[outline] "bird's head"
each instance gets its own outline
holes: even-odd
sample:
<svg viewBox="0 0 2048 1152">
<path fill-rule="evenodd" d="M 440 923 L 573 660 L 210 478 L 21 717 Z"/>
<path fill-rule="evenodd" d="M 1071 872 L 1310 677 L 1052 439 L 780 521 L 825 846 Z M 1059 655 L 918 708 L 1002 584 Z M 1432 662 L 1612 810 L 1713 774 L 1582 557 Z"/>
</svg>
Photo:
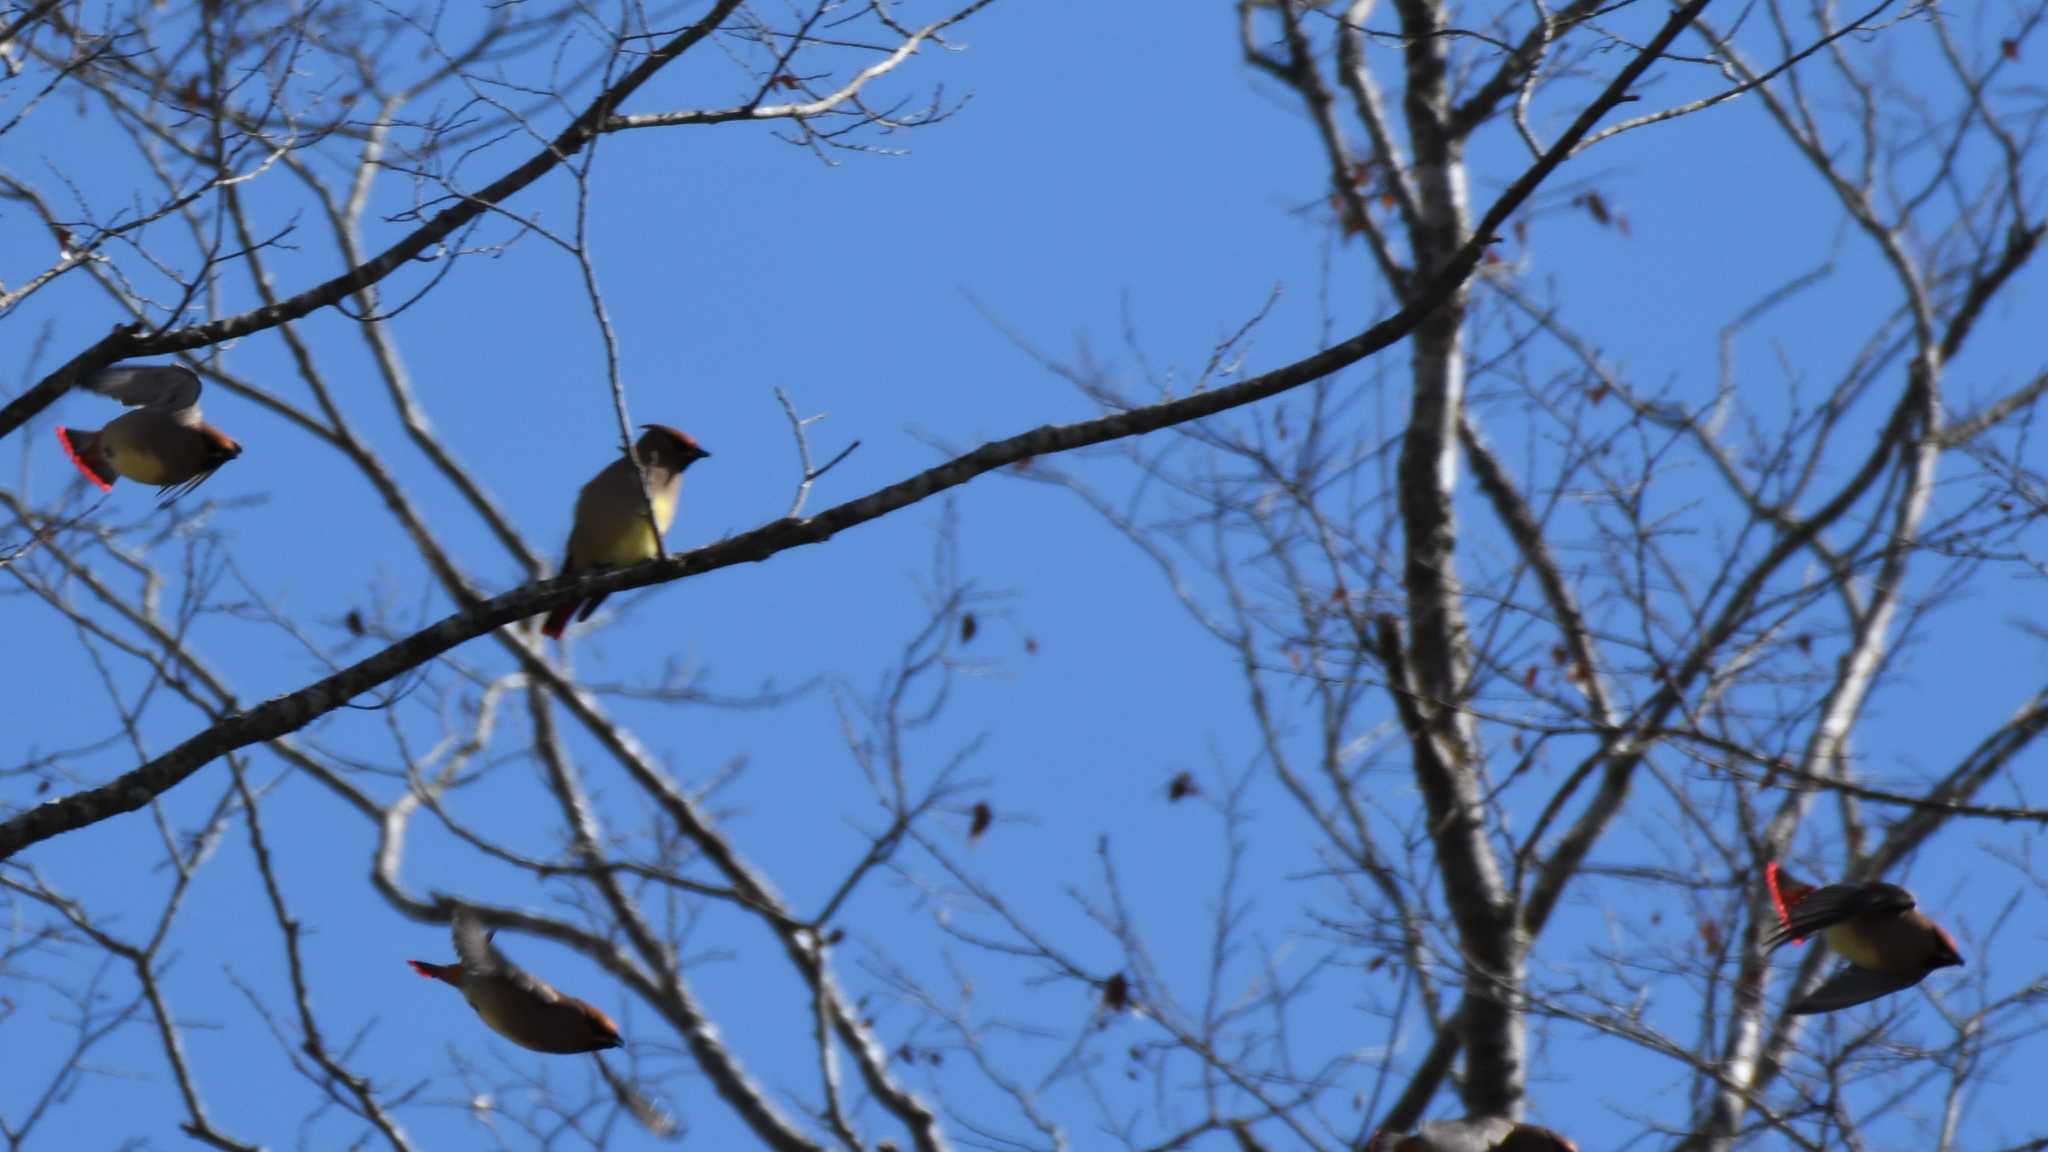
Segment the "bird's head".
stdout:
<svg viewBox="0 0 2048 1152">
<path fill-rule="evenodd" d="M 1577 1145 L 1559 1133 L 1536 1125 L 1517 1124 L 1505 1140 L 1495 1147 L 1495 1152 L 1578 1152 Z"/>
<path fill-rule="evenodd" d="M 585 1025 L 590 1031 L 591 1051 L 622 1047 L 623 1042 L 617 1026 L 603 1011 L 586 1003 L 578 1002 Z"/>
<path fill-rule="evenodd" d="M 711 456 L 691 436 L 671 426 L 648 424 L 642 426 L 644 433 L 638 444 L 657 460 L 669 463 L 679 471 L 696 460 Z"/>
<path fill-rule="evenodd" d="M 209 467 L 216 467 L 238 457 L 242 451 L 241 445 L 217 428 L 208 425 L 202 428 L 206 443 L 205 453 Z"/>
<path fill-rule="evenodd" d="M 1934 932 L 1938 941 L 1929 960 L 1929 970 L 1950 966 L 1964 966 L 1965 962 L 1950 935 L 1938 926 L 1934 926 Z"/>
</svg>

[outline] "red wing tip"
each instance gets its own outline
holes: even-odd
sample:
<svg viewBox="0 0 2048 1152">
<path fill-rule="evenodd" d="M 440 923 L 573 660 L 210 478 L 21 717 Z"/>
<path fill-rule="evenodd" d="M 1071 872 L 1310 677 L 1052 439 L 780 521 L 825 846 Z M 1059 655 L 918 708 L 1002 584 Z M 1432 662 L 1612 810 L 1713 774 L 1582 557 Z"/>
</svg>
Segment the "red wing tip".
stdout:
<svg viewBox="0 0 2048 1152">
<path fill-rule="evenodd" d="M 102 478 L 94 468 L 78 453 L 71 440 L 70 430 L 62 426 L 56 426 L 56 432 L 68 458 L 81 473 L 103 492 L 112 490 L 112 482 Z"/>
<path fill-rule="evenodd" d="M 1790 927 L 1790 920 L 1788 902 L 1782 890 L 1781 875 L 1782 870 L 1779 863 L 1774 860 L 1767 863 L 1766 870 L 1767 885 L 1781 925 Z M 1805 937 L 1794 937 L 1791 942 L 1796 946 L 1802 946 L 1805 942 Z"/>
<path fill-rule="evenodd" d="M 1782 923 L 1789 923 L 1789 918 L 1787 903 L 1781 889 L 1780 876 L 1781 868 L 1776 860 L 1767 863 L 1766 874 L 1768 889 L 1777 913 Z"/>
</svg>

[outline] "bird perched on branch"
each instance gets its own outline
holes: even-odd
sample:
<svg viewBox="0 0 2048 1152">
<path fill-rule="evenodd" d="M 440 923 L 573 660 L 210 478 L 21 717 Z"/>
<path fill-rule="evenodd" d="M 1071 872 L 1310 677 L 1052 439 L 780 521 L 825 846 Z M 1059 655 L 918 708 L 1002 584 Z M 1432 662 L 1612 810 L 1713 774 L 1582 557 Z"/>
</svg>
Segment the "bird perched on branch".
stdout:
<svg viewBox="0 0 2048 1152">
<path fill-rule="evenodd" d="M 159 487 L 162 504 L 194 489 L 223 464 L 241 455 L 241 445 L 202 419 L 198 400 L 203 384 L 196 373 L 180 364 L 114 366 L 87 376 L 80 386 L 134 408 L 92 433 L 58 426 L 57 435 L 71 461 L 102 491 L 110 490 L 118 476 Z"/>
<path fill-rule="evenodd" d="M 1789 1008 L 1790 1014 L 1815 1014 L 1853 1006 L 1911 987 L 1939 968 L 1965 964 L 1951 937 L 1919 909 L 1910 891 L 1887 883 L 1843 884 L 1816 887 L 1796 880 L 1775 861 L 1767 865 L 1766 877 L 1779 922 L 1762 940 L 1767 951 L 1821 933 L 1829 947 L 1848 962 L 1811 994 Z"/>
<path fill-rule="evenodd" d="M 1381 1132 L 1366 1144 L 1363 1152 L 1579 1152 L 1575 1143 L 1555 1131 L 1535 1125 L 1515 1122 L 1498 1117 L 1435 1121 L 1423 1125 L 1412 1135 L 1400 1137 Z"/>
<path fill-rule="evenodd" d="M 632 564 L 661 555 L 659 536 L 649 525 L 648 504 L 652 504 L 654 527 L 664 534 L 674 518 L 684 470 L 695 461 L 710 456 L 694 439 L 672 427 L 648 424 L 633 450 L 645 475 L 647 496 L 643 499 L 640 475 L 632 461 L 623 456 L 603 469 L 580 490 L 562 572 L 566 575 L 591 568 Z M 567 602 L 550 611 L 541 630 L 548 637 L 559 638 L 572 617 L 586 620 L 609 595 L 600 593 L 585 600 Z"/>
<path fill-rule="evenodd" d="M 603 1012 L 585 1001 L 564 995 L 541 980 L 506 960 L 470 913 L 458 909 L 451 929 L 459 961 L 444 966 L 411 959 L 409 965 L 423 977 L 441 980 L 459 989 L 479 1016 L 492 1030 L 521 1047 L 544 1053 L 565 1054 L 597 1052 L 623 1045 L 616 1026 Z"/>
</svg>

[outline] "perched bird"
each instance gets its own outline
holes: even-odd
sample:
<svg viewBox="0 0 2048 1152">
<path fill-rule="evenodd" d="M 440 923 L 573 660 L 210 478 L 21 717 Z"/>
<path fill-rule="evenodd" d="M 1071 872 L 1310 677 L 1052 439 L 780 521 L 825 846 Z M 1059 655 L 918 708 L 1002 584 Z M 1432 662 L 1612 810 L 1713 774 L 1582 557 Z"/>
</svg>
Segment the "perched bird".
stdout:
<svg viewBox="0 0 2048 1152">
<path fill-rule="evenodd" d="M 648 526 L 647 501 L 643 499 L 639 471 L 623 456 L 603 469 L 580 490 L 562 571 L 564 575 L 596 567 L 626 565 L 660 555 L 659 539 Z M 635 453 L 645 474 L 656 526 L 664 534 L 673 520 L 684 470 L 694 461 L 710 456 L 693 438 L 671 427 L 649 424 L 635 445 Z M 548 637 L 559 638 L 572 617 L 586 620 L 609 595 L 602 592 L 586 600 L 561 604 L 548 614 L 541 631 Z"/>
<path fill-rule="evenodd" d="M 101 370 L 86 379 L 81 386 L 134 408 L 92 433 L 60 427 L 55 430 L 71 461 L 101 490 L 110 490 L 117 476 L 158 487 L 164 504 L 195 488 L 223 464 L 241 455 L 240 444 L 202 420 L 198 400 L 202 385 L 198 374 L 180 364 L 122 365 Z"/>
<path fill-rule="evenodd" d="M 472 1007 L 490 1028 L 517 1045 L 540 1053 L 565 1054 L 596 1052 L 622 1046 L 617 1027 L 601 1010 L 579 999 L 569 997 L 503 958 L 471 914 L 458 910 L 453 921 L 453 937 L 459 961 L 445 966 L 409 959 L 410 966 L 422 976 L 446 982 L 460 989 Z"/>
<path fill-rule="evenodd" d="M 1498 1117 L 1435 1121 L 1425 1124 L 1412 1135 L 1403 1137 L 1380 1133 L 1367 1143 L 1364 1152 L 1578 1152 L 1576 1144 L 1553 1130 L 1530 1124 L 1518 1123 Z"/>
<path fill-rule="evenodd" d="M 1950 936 L 1918 909 L 1911 893 L 1896 885 L 1881 883 L 1816 887 L 1796 880 L 1774 861 L 1767 865 L 1766 877 L 1780 924 L 1763 938 L 1766 951 L 1820 932 L 1830 948 L 1848 962 L 1811 994 L 1789 1008 L 1791 1014 L 1823 1013 L 1856 1005 L 1914 986 L 1936 969 L 1965 964 Z"/>
</svg>

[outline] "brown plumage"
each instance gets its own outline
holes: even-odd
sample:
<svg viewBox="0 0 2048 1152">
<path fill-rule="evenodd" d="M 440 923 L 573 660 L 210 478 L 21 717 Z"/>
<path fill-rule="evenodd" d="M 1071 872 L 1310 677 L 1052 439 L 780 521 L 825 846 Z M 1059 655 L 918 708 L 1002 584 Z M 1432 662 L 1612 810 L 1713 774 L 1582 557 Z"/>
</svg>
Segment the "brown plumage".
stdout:
<svg viewBox="0 0 2048 1152">
<path fill-rule="evenodd" d="M 1412 1135 L 1397 1137 L 1381 1132 L 1365 1145 L 1365 1152 L 1578 1152 L 1577 1144 L 1553 1130 L 1532 1124 L 1518 1123 L 1499 1117 L 1436 1121 L 1425 1124 Z"/>
<path fill-rule="evenodd" d="M 1788 1009 L 1791 1014 L 1813 1014 L 1847 1008 L 1911 987 L 1939 968 L 1965 964 L 1951 937 L 1917 908 L 1913 894 L 1898 886 L 1882 883 L 1818 887 L 1800 882 L 1773 861 L 1766 868 L 1766 879 L 1780 923 L 1762 941 L 1768 950 L 1818 934 L 1848 962 L 1815 991 Z"/>
<path fill-rule="evenodd" d="M 562 570 L 564 575 L 592 568 L 627 565 L 660 555 L 659 539 L 648 527 L 647 500 L 643 499 L 640 478 L 631 461 L 622 456 L 601 470 L 580 491 Z M 693 462 L 711 455 L 689 436 L 671 427 L 649 424 L 635 445 L 635 453 L 644 471 L 657 529 L 664 534 L 674 519 L 683 471 Z M 548 614 L 541 630 L 546 637 L 559 638 L 572 617 L 586 620 L 609 595 L 601 593 L 590 598 L 561 604 Z"/>
<path fill-rule="evenodd" d="M 564 994 L 503 958 L 471 914 L 458 910 L 453 920 L 453 936 L 459 961 L 442 966 L 416 960 L 407 961 L 419 974 L 457 987 L 490 1029 L 523 1048 L 545 1053 L 568 1054 L 597 1052 L 622 1045 L 616 1026 L 605 1013 L 586 1002 Z"/>
<path fill-rule="evenodd" d="M 240 444 L 202 420 L 198 399 L 202 384 L 196 373 L 180 364 L 117 366 L 101 370 L 86 379 L 81 386 L 134 408 L 94 432 L 57 427 L 57 434 L 69 458 L 89 480 L 105 492 L 120 477 L 157 486 L 164 504 L 195 488 L 223 464 L 241 455 Z"/>
</svg>

